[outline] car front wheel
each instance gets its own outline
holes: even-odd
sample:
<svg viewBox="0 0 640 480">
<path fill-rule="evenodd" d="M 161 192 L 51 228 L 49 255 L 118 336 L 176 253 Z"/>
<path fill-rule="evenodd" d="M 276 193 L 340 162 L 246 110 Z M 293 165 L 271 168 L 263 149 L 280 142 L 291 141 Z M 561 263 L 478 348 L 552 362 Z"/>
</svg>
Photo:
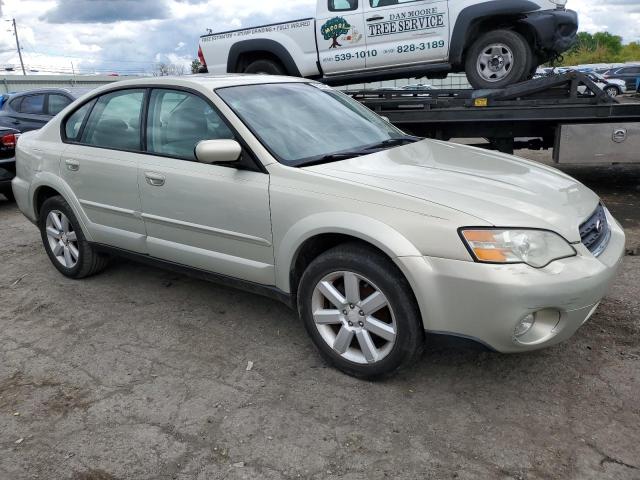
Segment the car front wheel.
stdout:
<svg viewBox="0 0 640 480">
<path fill-rule="evenodd" d="M 611 97 L 616 97 L 619 95 L 619 91 L 617 87 L 612 86 L 605 88 L 605 92 Z"/>
<path fill-rule="evenodd" d="M 403 367 L 410 365 L 419 357 L 424 345 L 424 333 L 418 309 L 409 284 L 393 262 L 375 250 L 358 244 L 347 244 L 329 250 L 314 260 L 303 274 L 298 291 L 298 308 L 306 329 L 325 360 L 337 368 L 350 375 L 361 378 L 375 378 L 388 375 Z"/>
<path fill-rule="evenodd" d="M 40 209 L 39 224 L 41 235 L 45 249 L 53 265 L 65 276 L 76 279 L 84 278 L 98 273 L 106 267 L 109 260 L 107 256 L 97 252 L 86 239 L 80 227 L 78 220 L 67 202 L 60 196 L 55 196 L 46 200 Z"/>
</svg>

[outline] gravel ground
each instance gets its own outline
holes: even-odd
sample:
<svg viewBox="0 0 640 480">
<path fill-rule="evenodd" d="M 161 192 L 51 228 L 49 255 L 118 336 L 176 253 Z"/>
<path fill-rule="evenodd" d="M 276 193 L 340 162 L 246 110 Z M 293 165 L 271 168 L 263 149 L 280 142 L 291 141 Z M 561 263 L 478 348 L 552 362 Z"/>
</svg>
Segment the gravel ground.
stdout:
<svg viewBox="0 0 640 480">
<path fill-rule="evenodd" d="M 12 204 L 0 200 L 0 291 L 0 480 L 35 479 L 111 480 L 116 479 L 319 479 L 446 478 L 469 479 L 640 479 L 640 340 L 640 167 L 576 168 L 565 169 L 598 191 L 628 231 L 629 249 L 620 277 L 594 317 L 570 340 L 554 348 L 524 355 L 503 355 L 440 338 L 430 338 L 429 349 L 416 367 L 384 382 L 372 383 L 355 380 L 325 366 L 308 340 L 302 326 L 287 308 L 270 300 L 120 260 L 100 276 L 78 282 L 65 279 L 48 263 L 36 228 L 26 221 Z M 542 158 L 538 152 L 528 152 L 527 157 Z"/>
</svg>

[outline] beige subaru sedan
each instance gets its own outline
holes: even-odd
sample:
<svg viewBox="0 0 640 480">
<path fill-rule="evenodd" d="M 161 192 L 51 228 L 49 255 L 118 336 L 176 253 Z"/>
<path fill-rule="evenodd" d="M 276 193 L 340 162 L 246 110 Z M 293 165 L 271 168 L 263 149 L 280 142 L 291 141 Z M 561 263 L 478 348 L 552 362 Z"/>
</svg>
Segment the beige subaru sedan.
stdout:
<svg viewBox="0 0 640 480">
<path fill-rule="evenodd" d="M 471 338 L 499 352 L 522 352 L 552 345 L 569 338 L 591 316 L 614 279 L 624 251 L 624 231 L 593 192 L 570 177 L 554 169 L 504 154 L 409 136 L 347 96 L 311 80 L 258 76 L 203 76 L 130 80 L 105 86 L 77 100 L 40 130 L 22 135 L 17 148 L 17 175 L 12 185 L 20 210 L 39 227 L 44 247 L 53 265 L 65 276 L 78 279 L 101 272 L 112 255 L 123 255 L 277 298 L 296 308 L 320 355 L 347 374 L 368 378 L 389 374 L 416 361 L 425 345 L 425 331 Z"/>
</svg>

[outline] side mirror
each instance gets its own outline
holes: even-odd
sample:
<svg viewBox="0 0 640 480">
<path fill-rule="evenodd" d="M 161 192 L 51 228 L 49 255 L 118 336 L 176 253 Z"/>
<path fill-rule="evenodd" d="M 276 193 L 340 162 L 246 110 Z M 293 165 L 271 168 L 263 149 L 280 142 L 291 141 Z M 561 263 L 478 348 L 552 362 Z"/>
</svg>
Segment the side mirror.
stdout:
<svg viewBox="0 0 640 480">
<path fill-rule="evenodd" d="M 242 147 L 237 141 L 233 140 L 224 139 L 222 140 L 204 140 L 199 142 L 195 148 L 195 153 L 196 157 L 199 162 L 209 164 L 235 162 L 238 161 L 242 152 Z"/>
</svg>

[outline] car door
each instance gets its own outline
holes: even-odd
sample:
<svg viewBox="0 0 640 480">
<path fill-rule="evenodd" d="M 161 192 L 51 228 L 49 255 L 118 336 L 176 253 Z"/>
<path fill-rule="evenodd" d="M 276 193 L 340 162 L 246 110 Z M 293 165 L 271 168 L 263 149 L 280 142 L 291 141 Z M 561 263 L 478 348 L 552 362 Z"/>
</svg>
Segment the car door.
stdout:
<svg viewBox="0 0 640 480">
<path fill-rule="evenodd" d="M 370 53 L 367 59 L 367 68 L 379 68 L 389 66 L 444 61 L 448 56 L 449 23 L 448 4 L 447 0 L 365 0 L 366 37 L 367 47 Z"/>
<path fill-rule="evenodd" d="M 47 123 L 50 117 L 46 115 L 46 93 L 40 93 L 21 96 L 19 103 L 16 98 L 9 103 L 13 111 L 12 118 L 10 126 L 19 130 L 24 133 L 33 130 L 39 129 Z"/>
<path fill-rule="evenodd" d="M 147 154 L 141 161 L 139 167 L 139 180 L 142 202 L 142 216 L 146 226 L 148 251 L 151 256 L 202 270 L 263 284 L 274 284 L 274 262 L 269 203 L 269 175 L 257 170 L 247 150 L 243 154 L 246 165 L 233 166 L 199 163 L 195 157 L 195 147 L 200 140 L 235 139 L 235 135 L 209 100 L 191 92 L 172 89 L 153 89 L 150 97 L 147 120 Z"/>
<path fill-rule="evenodd" d="M 626 67 L 620 70 L 618 75 L 613 76 L 625 80 L 627 88 L 633 91 L 635 91 L 638 85 L 638 79 L 640 79 L 640 67 L 633 66 L 635 67 Z"/>
<path fill-rule="evenodd" d="M 63 152 L 61 160 L 61 176 L 73 192 L 89 222 L 87 226 L 95 242 L 146 254 L 146 233 L 141 215 L 141 207 L 138 184 L 138 163 L 143 156 L 142 152 L 141 118 L 146 89 L 124 89 L 107 93 L 85 104 L 68 117 L 64 123 L 65 142 L 69 144 Z"/>
<path fill-rule="evenodd" d="M 362 70 L 366 67 L 366 60 L 368 54 L 364 32 L 363 2 L 368 0 L 319 0 L 317 12 L 316 31 L 319 59 L 323 73 L 328 74 Z"/>
</svg>

